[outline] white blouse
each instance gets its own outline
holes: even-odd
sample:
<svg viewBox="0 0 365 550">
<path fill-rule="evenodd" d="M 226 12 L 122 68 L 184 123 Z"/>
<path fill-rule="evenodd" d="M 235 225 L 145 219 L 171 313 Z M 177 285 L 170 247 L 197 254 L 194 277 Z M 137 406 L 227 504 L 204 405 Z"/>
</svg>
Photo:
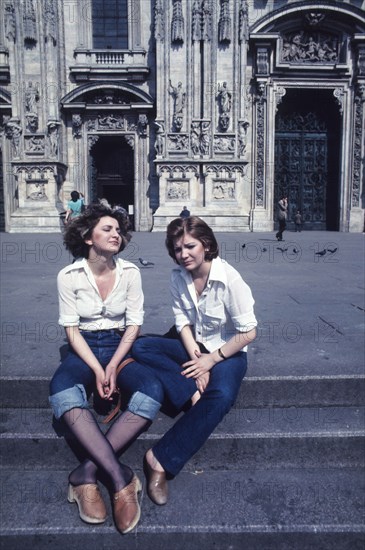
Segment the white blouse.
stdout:
<svg viewBox="0 0 365 550">
<path fill-rule="evenodd" d="M 80 258 L 60 271 L 57 278 L 59 301 L 59 324 L 63 326 L 77 326 L 82 330 L 94 331 L 98 330 L 115 329 L 123 330 L 126 326 L 133 325 L 142 326 L 144 313 L 143 308 L 144 298 L 142 288 L 140 272 L 137 266 L 120 258 L 116 259 L 116 274 L 115 283 L 112 291 L 103 302 L 98 289 L 93 275 L 85 258 Z"/>
<path fill-rule="evenodd" d="M 222 346 L 226 342 L 237 332 L 247 332 L 257 326 L 257 321 L 253 310 L 254 302 L 250 288 L 243 280 L 240 274 L 230 264 L 218 257 L 213 259 L 206 287 L 198 300 L 191 274 L 181 266 L 173 270 L 171 276 L 171 284 L 172 304 L 176 328 L 179 333 L 186 324 L 192 326 L 193 333 L 196 341 L 201 343 L 211 352 Z M 247 345 L 243 350 L 247 350 Z"/>
</svg>

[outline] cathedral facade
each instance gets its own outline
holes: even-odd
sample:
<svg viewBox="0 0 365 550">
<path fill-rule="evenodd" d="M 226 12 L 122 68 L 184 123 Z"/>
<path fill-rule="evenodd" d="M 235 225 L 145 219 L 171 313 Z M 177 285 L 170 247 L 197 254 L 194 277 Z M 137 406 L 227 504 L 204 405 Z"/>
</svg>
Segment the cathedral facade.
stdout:
<svg viewBox="0 0 365 550">
<path fill-rule="evenodd" d="M 186 205 L 192 214 L 202 216 L 216 231 L 270 231 L 274 229 L 278 199 L 288 196 L 290 223 L 299 209 L 306 229 L 360 232 L 364 231 L 365 0 L 322 1 L 260 0 L 0 0 L 0 229 L 10 232 L 56 232 L 61 230 L 60 214 L 64 212 L 72 190 L 83 192 L 87 204 L 102 197 L 129 210 L 136 231 L 161 231 Z"/>
</svg>

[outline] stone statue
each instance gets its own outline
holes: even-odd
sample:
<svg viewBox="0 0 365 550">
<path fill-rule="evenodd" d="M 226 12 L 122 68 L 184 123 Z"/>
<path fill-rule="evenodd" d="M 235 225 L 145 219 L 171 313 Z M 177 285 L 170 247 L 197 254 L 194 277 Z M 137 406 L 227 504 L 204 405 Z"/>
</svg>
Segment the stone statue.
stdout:
<svg viewBox="0 0 365 550">
<path fill-rule="evenodd" d="M 173 123 L 177 131 L 180 131 L 183 121 L 183 108 L 185 104 L 186 97 L 186 93 L 182 90 L 182 82 L 179 82 L 176 87 L 173 86 L 170 79 L 169 84 L 169 91 L 172 96 L 173 94 L 174 100 Z"/>
<path fill-rule="evenodd" d="M 165 145 L 164 132 L 164 123 L 155 121 L 155 126 L 157 127 L 155 145 L 154 145 L 156 153 L 159 156 L 163 156 L 164 152 Z"/>
<path fill-rule="evenodd" d="M 222 85 L 218 84 L 218 90 L 217 97 L 219 104 L 219 113 L 220 111 L 219 122 L 220 128 L 224 131 L 228 130 L 230 120 L 229 115 L 231 108 L 231 98 L 232 96 L 227 87 L 227 82 L 224 82 Z"/>
<path fill-rule="evenodd" d="M 19 159 L 20 155 L 20 143 L 22 132 L 22 128 L 20 124 L 20 120 L 17 118 L 11 118 L 6 124 L 6 133 L 7 137 L 11 140 L 13 149 L 14 157 Z"/>
<path fill-rule="evenodd" d="M 38 87 L 38 83 L 36 83 L 33 87 L 33 82 L 29 80 L 28 85 L 28 86 L 25 92 L 25 108 L 26 112 L 33 113 L 37 113 L 37 108 L 36 104 L 39 100 L 40 99 Z"/>
<path fill-rule="evenodd" d="M 48 127 L 49 152 L 51 157 L 56 157 L 58 153 L 59 127 L 58 129 L 59 123 L 55 121 L 49 121 L 47 125 Z"/>
</svg>

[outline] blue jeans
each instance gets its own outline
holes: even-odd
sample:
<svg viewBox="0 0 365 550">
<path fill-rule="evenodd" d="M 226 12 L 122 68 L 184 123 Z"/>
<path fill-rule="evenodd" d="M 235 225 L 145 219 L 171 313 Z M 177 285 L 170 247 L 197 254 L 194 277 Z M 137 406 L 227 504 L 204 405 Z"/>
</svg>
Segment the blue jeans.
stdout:
<svg viewBox="0 0 365 550">
<path fill-rule="evenodd" d="M 217 364 L 211 369 L 209 384 L 198 402 L 185 413 L 159 441 L 153 448 L 154 455 L 168 473 L 177 475 L 190 458 L 199 450 L 234 404 L 243 378 L 247 368 L 247 352 L 240 352 Z M 160 373 L 174 364 L 179 366 L 188 359 L 185 349 L 179 340 L 169 340 L 165 338 L 151 337 L 137 339 L 133 346 L 132 354 L 138 361 L 146 363 Z"/>
<path fill-rule="evenodd" d="M 95 376 L 92 370 L 74 351 L 70 345 L 68 353 L 55 373 L 50 384 L 50 396 L 49 400 L 56 418 L 58 419 L 66 412 L 74 408 L 88 408 L 88 399 L 95 387 Z M 164 387 L 152 369 L 134 362 L 127 365 L 122 369 L 117 378 L 117 384 L 120 390 L 131 396 L 127 409 L 131 412 L 148 419 L 153 420 L 159 410 L 164 397 Z M 122 338 L 118 331 L 109 330 L 107 331 L 94 331 L 82 332 L 83 336 L 104 369 L 114 354 Z"/>
</svg>

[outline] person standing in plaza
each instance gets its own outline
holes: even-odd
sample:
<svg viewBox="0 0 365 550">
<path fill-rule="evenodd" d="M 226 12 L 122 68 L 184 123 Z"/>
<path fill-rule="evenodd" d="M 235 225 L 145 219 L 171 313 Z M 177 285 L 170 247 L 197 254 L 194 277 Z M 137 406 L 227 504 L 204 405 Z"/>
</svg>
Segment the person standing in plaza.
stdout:
<svg viewBox="0 0 365 550">
<path fill-rule="evenodd" d="M 143 320 L 143 295 L 139 268 L 132 263 L 115 256 L 124 249 L 130 238 L 128 231 L 129 220 L 125 211 L 115 210 L 103 204 L 95 204 L 88 207 L 83 213 L 68 224 L 64 234 L 64 244 L 77 260 L 61 270 L 57 277 L 60 316 L 59 323 L 64 326 L 69 344 L 68 352 L 51 380 L 49 400 L 56 420 L 62 419 L 68 430 L 85 451 L 87 458 L 69 474 L 68 501 L 77 503 L 81 519 L 88 523 L 103 523 L 106 519 L 106 507 L 97 484 L 97 475 L 99 468 L 107 476 L 111 488 L 114 519 L 117 529 L 124 534 L 136 527 L 140 517 L 140 508 L 137 496 L 142 487 L 139 479 L 128 466 L 120 463 L 116 454 L 148 427 L 160 408 L 165 396 L 165 389 L 154 371 L 129 359 L 132 345 L 139 333 Z M 105 435 L 100 429 L 94 415 L 88 408 L 88 398 L 94 390 L 103 400 L 110 401 L 117 388 L 130 398 L 126 410 L 115 421 Z M 180 367 L 166 374 L 163 379 L 165 386 L 171 382 L 168 392 L 172 404 L 179 410 L 197 391 L 195 383 L 180 376 Z M 117 368 L 123 362 L 124 366 L 117 374 Z"/>
<path fill-rule="evenodd" d="M 276 237 L 278 241 L 282 241 L 283 239 L 283 233 L 286 228 L 286 224 L 288 208 L 288 202 L 287 197 L 284 197 L 278 201 L 278 212 L 277 217 L 279 225 L 279 229 L 277 233 L 276 232 Z"/>
<path fill-rule="evenodd" d="M 294 217 L 295 227 L 295 231 L 297 232 L 301 232 L 302 228 L 302 216 L 299 210 L 298 209 Z"/>
<path fill-rule="evenodd" d="M 170 285 L 177 338 L 149 337 L 140 338 L 133 344 L 132 355 L 138 362 L 158 371 L 162 368 L 174 370 L 178 366 L 181 370 L 181 378 L 194 381 L 199 392 L 192 401 L 192 405 L 162 438 L 145 454 L 145 469 L 147 477 L 147 491 L 153 502 L 160 505 L 166 504 L 168 497 L 167 475 L 176 476 L 183 467 L 202 446 L 234 404 L 247 367 L 247 345 L 255 339 L 257 322 L 253 311 L 254 301 L 250 289 L 235 269 L 219 257 L 218 244 L 211 228 L 199 217 L 193 216 L 185 219 L 177 218 L 168 225 L 166 243 L 169 254 L 179 266 L 172 271 Z"/>
</svg>

